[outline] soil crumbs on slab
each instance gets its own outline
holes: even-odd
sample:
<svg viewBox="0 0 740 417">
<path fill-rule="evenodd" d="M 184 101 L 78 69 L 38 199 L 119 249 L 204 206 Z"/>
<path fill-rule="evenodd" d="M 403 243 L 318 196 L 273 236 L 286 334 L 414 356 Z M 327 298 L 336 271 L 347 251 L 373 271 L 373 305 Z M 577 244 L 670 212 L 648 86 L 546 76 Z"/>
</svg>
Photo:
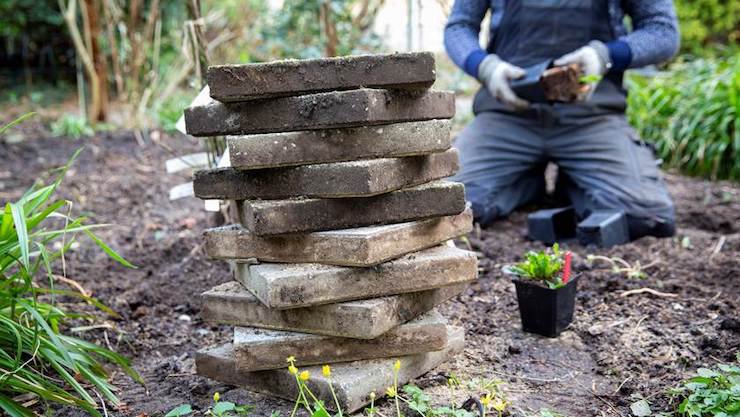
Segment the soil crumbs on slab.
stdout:
<svg viewBox="0 0 740 417">
<path fill-rule="evenodd" d="M 453 324 L 465 326 L 467 341 L 465 351 L 437 369 L 415 381 L 432 395 L 436 404 L 464 401 L 467 393 L 449 390 L 446 380 L 453 375 L 463 381 L 480 378 L 504 381 L 502 388 L 512 402 L 512 415 L 525 415 L 544 407 L 572 416 L 630 415 L 629 405 L 641 395 L 650 400 L 654 411 L 665 409 L 669 398 L 665 392 L 700 367 L 733 360 L 740 347 L 740 254 L 740 185 L 668 175 L 667 180 L 678 209 L 679 233 L 674 239 L 647 238 L 610 250 L 595 250 L 572 244 L 565 246 L 575 252 L 574 266 L 581 278 L 574 324 L 557 340 L 521 333 L 513 284 L 500 271 L 504 264 L 517 261 L 524 251 L 544 247 L 524 238 L 526 213 L 518 213 L 488 229 L 475 231 L 467 238 L 471 248 L 480 253 L 480 280 L 440 310 Z M 135 367 L 146 380 L 146 387 L 136 384 L 117 371 L 113 377 L 125 406 L 113 415 L 158 416 L 185 402 L 204 412 L 217 390 L 225 400 L 256 405 L 255 415 L 269 415 L 273 409 L 289 416 L 292 404 L 195 376 L 193 359 L 195 350 L 230 340 L 234 334 L 229 326 L 211 326 L 200 320 L 200 293 L 231 278 L 224 262 L 213 262 L 205 258 L 200 234 L 213 220 L 203 209 L 203 203 L 194 199 L 168 201 L 169 188 L 189 180 L 189 173 L 165 174 L 164 160 L 201 150 L 196 140 L 166 135 L 140 146 L 130 132 L 104 133 L 83 142 L 31 133 L 24 142 L 0 145 L 0 201 L 16 200 L 37 176 L 64 163 L 79 146 L 86 146 L 61 188 L 61 194 L 75 202 L 74 209 L 92 212 L 91 221 L 116 224 L 98 234 L 139 268 L 131 270 L 118 266 L 85 241 L 67 257 L 67 275 L 120 314 L 120 318 L 100 317 L 109 327 L 85 331 L 81 336 L 110 347 L 132 358 Z M 630 278 L 603 262 L 587 263 L 587 254 L 621 257 L 631 265 L 645 265 L 645 279 Z M 625 296 L 625 291 L 650 288 L 670 296 L 639 293 Z M 67 417 L 85 415 L 77 410 L 61 409 L 52 414 Z"/>
</svg>

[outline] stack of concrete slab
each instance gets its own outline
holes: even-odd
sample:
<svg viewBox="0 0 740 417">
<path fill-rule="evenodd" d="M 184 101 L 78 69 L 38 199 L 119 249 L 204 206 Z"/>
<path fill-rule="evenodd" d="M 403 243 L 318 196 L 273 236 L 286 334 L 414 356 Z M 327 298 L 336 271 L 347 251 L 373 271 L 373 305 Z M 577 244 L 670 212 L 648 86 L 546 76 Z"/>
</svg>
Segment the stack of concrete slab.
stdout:
<svg viewBox="0 0 740 417">
<path fill-rule="evenodd" d="M 371 391 L 381 395 L 392 381 L 392 362 L 401 358 L 401 383 L 426 373 L 463 347 L 463 329 L 448 324 L 435 307 L 462 292 L 477 275 L 476 254 L 450 245 L 450 240 L 471 231 L 472 214 L 465 204 L 463 184 L 442 180 L 458 171 L 458 152 L 451 148 L 449 119 L 455 114 L 453 93 L 429 90 L 435 79 L 434 59 L 431 53 L 409 53 L 210 67 L 208 74 L 211 101 L 187 108 L 185 117 L 188 133 L 197 136 L 227 135 L 229 167 L 197 171 L 193 182 L 196 197 L 233 201 L 233 225 L 206 230 L 205 247 L 210 258 L 231 261 L 235 280 L 204 292 L 204 318 L 212 322 L 237 326 L 229 343 L 199 352 L 196 361 L 199 374 L 291 400 L 297 396 L 295 381 L 286 369 L 286 356 L 296 356 L 299 366 L 311 370 L 310 388 L 328 405 L 333 403 L 327 382 L 317 365 L 332 364 L 334 389 L 345 412 L 353 412 L 366 404 Z"/>
</svg>

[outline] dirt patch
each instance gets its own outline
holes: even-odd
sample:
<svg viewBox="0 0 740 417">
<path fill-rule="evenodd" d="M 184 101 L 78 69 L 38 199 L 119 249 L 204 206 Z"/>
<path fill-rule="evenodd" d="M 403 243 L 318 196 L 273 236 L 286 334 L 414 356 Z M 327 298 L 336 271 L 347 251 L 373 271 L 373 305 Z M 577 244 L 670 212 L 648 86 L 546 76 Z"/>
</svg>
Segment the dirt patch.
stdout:
<svg viewBox="0 0 740 417">
<path fill-rule="evenodd" d="M 575 416 L 628 415 L 633 394 L 648 396 L 658 410 L 668 401 L 663 392 L 697 367 L 732 360 L 739 347 L 740 270 L 740 185 L 728 183 L 714 183 L 672 175 L 667 178 L 678 207 L 679 235 L 671 240 L 647 238 L 611 250 L 593 250 L 566 244 L 576 255 L 573 266 L 582 276 L 573 326 L 558 339 L 548 339 L 521 333 L 513 284 L 501 274 L 501 265 L 516 261 L 525 250 L 542 247 L 524 239 L 525 213 L 520 213 L 468 236 L 472 248 L 481 253 L 481 279 L 441 310 L 452 323 L 465 326 L 468 342 L 464 353 L 417 381 L 441 402 L 461 399 L 462 393 L 450 393 L 444 384 L 452 373 L 463 379 L 492 378 L 504 381 L 516 415 L 545 406 Z M 86 147 L 63 185 L 62 194 L 76 202 L 75 207 L 93 212 L 92 220 L 119 225 L 101 232 L 102 237 L 140 268 L 124 270 L 85 243 L 70 255 L 68 275 L 122 315 L 120 319 L 106 319 L 114 330 L 97 329 L 83 334 L 87 338 L 112 347 L 133 358 L 135 367 L 148 382 L 143 388 L 117 373 L 114 377 L 127 408 L 121 415 L 159 415 L 184 402 L 203 410 L 215 390 L 224 398 L 258 405 L 257 415 L 268 415 L 273 409 L 289 415 L 289 404 L 227 386 L 193 375 L 193 354 L 197 349 L 229 339 L 233 334 L 228 326 L 208 326 L 199 317 L 201 302 L 197 294 L 230 279 L 227 264 L 205 259 L 200 234 L 210 221 L 199 200 L 168 201 L 168 188 L 188 180 L 188 175 L 165 175 L 164 162 L 166 158 L 200 150 L 194 139 L 164 136 L 141 147 L 129 133 L 110 133 L 82 142 L 64 138 L 30 137 L 19 144 L 0 144 L 3 163 L 0 173 L 0 201 L 17 198 L 39 174 L 63 163 L 82 144 Z M 631 265 L 657 263 L 646 270 L 646 279 L 631 279 L 611 271 L 605 263 L 587 264 L 587 254 L 623 257 Z M 646 293 L 624 296 L 623 291 L 646 287 L 675 296 L 657 296 Z M 83 415 L 73 410 L 58 410 L 55 415 L 66 417 Z"/>
</svg>

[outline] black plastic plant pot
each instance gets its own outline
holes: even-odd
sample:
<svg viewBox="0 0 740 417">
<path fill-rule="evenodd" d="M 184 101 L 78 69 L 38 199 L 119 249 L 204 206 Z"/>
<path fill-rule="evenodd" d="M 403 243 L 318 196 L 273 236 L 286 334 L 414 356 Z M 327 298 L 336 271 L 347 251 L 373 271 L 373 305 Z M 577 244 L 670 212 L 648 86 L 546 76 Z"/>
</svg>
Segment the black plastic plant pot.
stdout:
<svg viewBox="0 0 740 417">
<path fill-rule="evenodd" d="M 524 77 L 511 81 L 510 85 L 515 94 L 519 97 L 530 102 L 537 103 L 545 103 L 548 101 L 546 97 L 540 81 L 544 72 L 552 66 L 552 61 L 549 60 L 532 66 L 525 68 L 526 73 Z"/>
<path fill-rule="evenodd" d="M 513 280 L 516 290 L 523 331 L 537 334 L 548 337 L 558 337 L 570 324 L 573 318 L 577 288 L 578 276 L 574 276 L 565 286 L 555 289 L 551 289 L 540 285 L 530 280 L 517 278 Z"/>
<path fill-rule="evenodd" d="M 528 227 L 528 235 L 530 239 L 543 242 L 547 245 L 552 245 L 557 242 L 575 238 L 576 234 L 576 212 L 572 206 L 562 208 L 546 209 L 537 211 L 528 215 L 527 221 Z"/>
</svg>

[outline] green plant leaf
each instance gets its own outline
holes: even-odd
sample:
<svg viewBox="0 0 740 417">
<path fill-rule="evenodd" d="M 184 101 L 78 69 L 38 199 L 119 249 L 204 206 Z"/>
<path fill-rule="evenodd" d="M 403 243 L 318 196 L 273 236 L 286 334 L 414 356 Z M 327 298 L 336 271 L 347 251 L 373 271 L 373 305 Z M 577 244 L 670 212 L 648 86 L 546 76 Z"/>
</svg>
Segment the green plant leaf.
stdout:
<svg viewBox="0 0 740 417">
<path fill-rule="evenodd" d="M 118 262 L 122 265 L 129 268 L 136 269 L 137 267 L 129 262 L 121 256 L 114 250 L 106 244 L 92 232 L 87 228 L 83 229 L 83 231 L 86 234 L 109 256 Z"/>
<path fill-rule="evenodd" d="M 34 415 L 31 411 L 22 406 L 11 399 L 1 394 L 0 395 L 0 408 L 7 413 L 11 417 L 33 417 Z"/>
<path fill-rule="evenodd" d="M 325 408 L 321 407 L 313 412 L 311 415 L 311 417 L 331 417 L 331 415 L 327 412 Z"/>
<path fill-rule="evenodd" d="M 192 408 L 190 404 L 182 404 L 169 411 L 164 417 L 179 417 L 191 414 L 193 412 Z"/>
<path fill-rule="evenodd" d="M 697 371 L 697 375 L 704 378 L 709 378 L 709 379 L 718 377 L 720 374 L 717 372 L 711 369 L 705 368 L 699 368 Z"/>
<path fill-rule="evenodd" d="M 4 126 L 0 127 L 0 135 L 4 134 L 7 130 L 14 126 L 35 115 L 37 113 L 33 112 L 29 112 L 22 115 Z"/>
<path fill-rule="evenodd" d="M 28 232 L 26 224 L 25 217 L 22 206 L 11 202 L 10 207 L 13 219 L 15 225 L 16 233 L 21 254 L 21 264 L 28 270 L 30 266 L 29 251 L 29 243 Z"/>
<path fill-rule="evenodd" d="M 232 411 L 236 408 L 236 404 L 232 402 L 225 401 L 221 401 L 216 403 L 215 403 L 213 407 L 212 408 L 212 412 L 216 415 L 222 415 L 227 412 Z"/>
<path fill-rule="evenodd" d="M 630 409 L 633 415 L 637 417 L 648 417 L 652 415 L 652 411 L 649 404 L 646 400 L 642 399 L 632 403 L 630 406 Z"/>
</svg>

